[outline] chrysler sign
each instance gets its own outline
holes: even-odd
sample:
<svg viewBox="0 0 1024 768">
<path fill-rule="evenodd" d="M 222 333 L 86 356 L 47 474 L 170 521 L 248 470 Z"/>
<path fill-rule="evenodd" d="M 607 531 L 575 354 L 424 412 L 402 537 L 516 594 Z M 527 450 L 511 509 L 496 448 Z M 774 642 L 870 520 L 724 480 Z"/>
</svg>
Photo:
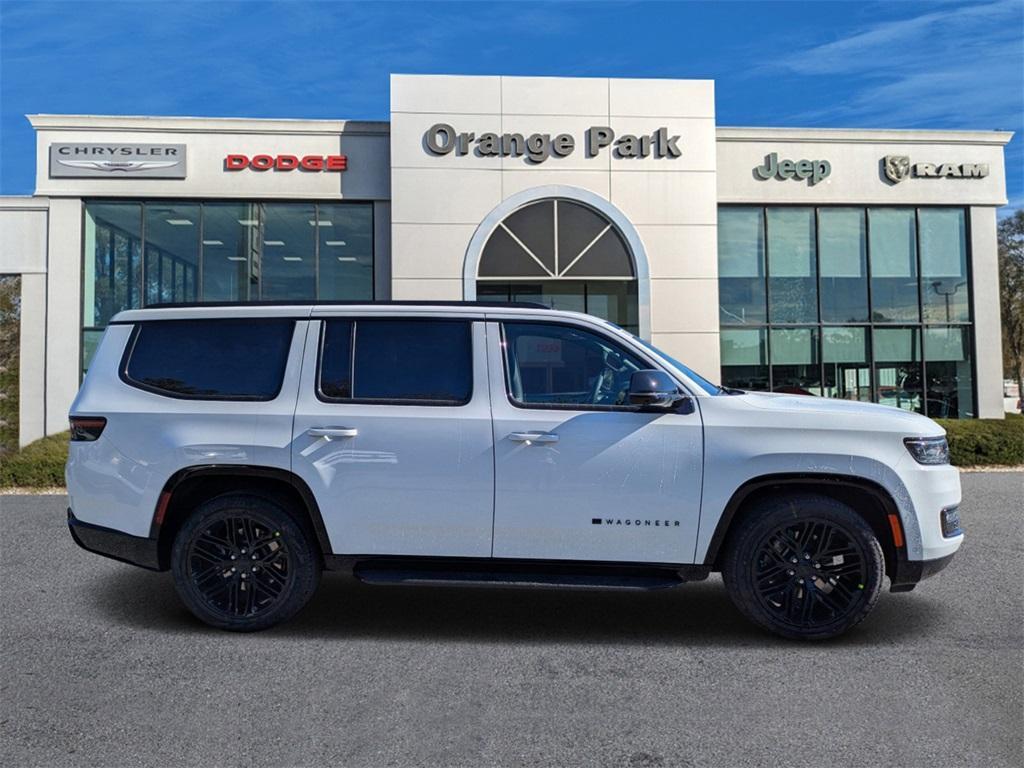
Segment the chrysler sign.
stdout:
<svg viewBox="0 0 1024 768">
<path fill-rule="evenodd" d="M 143 178 L 186 179 L 186 146 L 182 144 L 136 144 L 61 143 L 49 145 L 49 170 L 51 178 L 92 178 L 97 177 L 120 178 L 138 177 Z"/>
</svg>

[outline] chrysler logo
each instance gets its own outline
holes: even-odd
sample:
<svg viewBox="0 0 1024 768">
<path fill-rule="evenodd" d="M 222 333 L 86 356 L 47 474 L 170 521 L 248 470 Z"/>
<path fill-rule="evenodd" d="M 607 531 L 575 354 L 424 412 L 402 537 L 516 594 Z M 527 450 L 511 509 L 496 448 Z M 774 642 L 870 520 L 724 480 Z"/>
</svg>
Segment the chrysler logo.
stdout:
<svg viewBox="0 0 1024 768">
<path fill-rule="evenodd" d="M 54 143 L 49 146 L 49 174 L 51 178 L 136 178 L 185 179 L 187 171 L 186 154 L 187 147 L 183 144 L 116 143 Z"/>
<path fill-rule="evenodd" d="M 106 160 L 68 160 L 58 157 L 57 162 L 62 165 L 74 168 L 91 169 L 107 172 L 133 172 L 174 167 L 179 161 L 128 161 Z"/>
</svg>

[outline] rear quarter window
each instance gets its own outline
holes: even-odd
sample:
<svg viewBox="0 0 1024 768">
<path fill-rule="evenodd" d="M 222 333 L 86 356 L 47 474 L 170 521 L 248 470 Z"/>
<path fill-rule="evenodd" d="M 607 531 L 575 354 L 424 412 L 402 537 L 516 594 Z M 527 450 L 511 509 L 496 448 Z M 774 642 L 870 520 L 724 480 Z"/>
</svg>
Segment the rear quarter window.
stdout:
<svg viewBox="0 0 1024 768">
<path fill-rule="evenodd" d="M 290 319 L 247 319 L 224 320 L 171 320 L 143 322 L 136 326 L 122 365 L 122 379 L 132 386 L 168 396 L 187 399 L 264 401 L 274 399 L 281 390 L 289 348 L 294 330 L 294 321 Z"/>
</svg>

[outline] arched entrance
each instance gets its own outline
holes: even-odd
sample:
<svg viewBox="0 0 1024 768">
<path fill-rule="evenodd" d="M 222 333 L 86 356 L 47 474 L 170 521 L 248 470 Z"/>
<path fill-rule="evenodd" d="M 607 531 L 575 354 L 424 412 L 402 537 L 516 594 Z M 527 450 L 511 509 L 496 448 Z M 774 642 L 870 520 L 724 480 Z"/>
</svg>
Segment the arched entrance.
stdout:
<svg viewBox="0 0 1024 768">
<path fill-rule="evenodd" d="M 604 199 L 583 190 L 567 187 L 541 187 L 515 195 L 491 212 L 474 235 L 467 253 L 464 277 L 464 298 L 501 301 L 533 301 L 555 308 L 589 313 L 609 320 L 645 338 L 649 338 L 649 287 L 644 250 L 636 232 L 622 214 Z"/>
</svg>

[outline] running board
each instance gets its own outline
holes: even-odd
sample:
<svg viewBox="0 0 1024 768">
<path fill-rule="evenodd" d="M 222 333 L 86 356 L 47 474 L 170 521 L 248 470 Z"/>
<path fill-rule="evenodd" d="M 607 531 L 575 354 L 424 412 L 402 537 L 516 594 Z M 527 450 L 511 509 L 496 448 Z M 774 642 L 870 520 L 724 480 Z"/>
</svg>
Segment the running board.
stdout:
<svg viewBox="0 0 1024 768">
<path fill-rule="evenodd" d="M 496 564 L 492 567 L 463 567 L 439 564 L 408 563 L 369 560 L 354 566 L 353 575 L 362 582 L 375 585 L 410 585 L 595 590 L 620 590 L 645 591 L 676 587 L 686 582 L 706 578 L 709 571 L 705 568 L 586 567 L 560 564 L 550 569 L 525 564 L 512 566 Z"/>
</svg>

